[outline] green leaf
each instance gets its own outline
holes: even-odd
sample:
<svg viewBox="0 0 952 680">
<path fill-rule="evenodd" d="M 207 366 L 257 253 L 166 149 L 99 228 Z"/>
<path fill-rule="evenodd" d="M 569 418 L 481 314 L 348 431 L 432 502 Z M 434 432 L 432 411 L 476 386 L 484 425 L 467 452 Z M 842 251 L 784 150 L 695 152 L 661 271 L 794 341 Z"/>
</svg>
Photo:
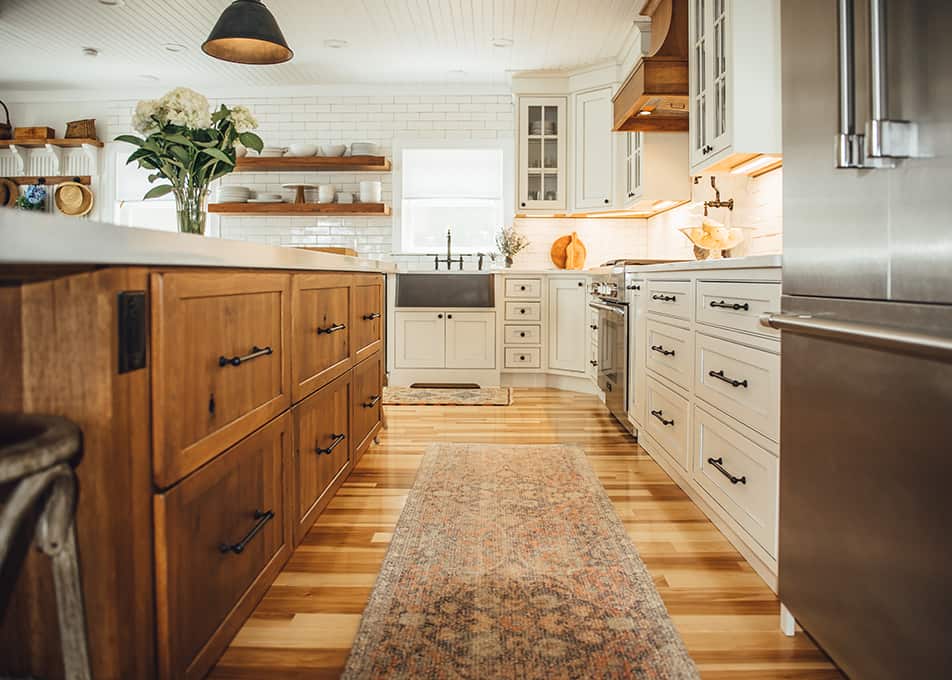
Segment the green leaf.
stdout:
<svg viewBox="0 0 952 680">
<path fill-rule="evenodd" d="M 150 157 L 156 155 L 151 151 L 147 149 L 141 148 L 133 152 L 128 158 L 126 162 L 127 165 L 133 162 L 138 161 L 144 158 Z"/>
<path fill-rule="evenodd" d="M 235 160 L 223 151 L 216 148 L 204 148 L 200 152 L 206 154 L 219 161 L 227 164 L 232 168 L 235 164 Z"/>
<path fill-rule="evenodd" d="M 182 134 L 178 133 L 164 135 L 164 139 L 169 142 L 185 146 L 191 146 L 192 142 L 189 138 Z"/>
<path fill-rule="evenodd" d="M 153 173 L 148 176 L 148 182 L 153 183 L 158 179 L 162 177 L 161 173 Z"/>
<path fill-rule="evenodd" d="M 137 146 L 141 147 L 147 142 L 133 135 L 120 135 L 115 138 L 115 141 L 125 142 Z"/>
<path fill-rule="evenodd" d="M 189 151 L 177 145 L 173 145 L 168 148 L 169 153 L 184 164 L 189 164 L 191 161 Z"/>
<path fill-rule="evenodd" d="M 263 149 L 263 142 L 259 136 L 250 132 L 244 132 L 239 134 L 239 139 L 243 146 L 259 152 Z"/>
<path fill-rule="evenodd" d="M 144 195 L 144 200 L 160 197 L 165 195 L 169 193 L 173 190 L 172 186 L 167 184 L 163 184 L 152 188 Z"/>
<path fill-rule="evenodd" d="M 213 114 L 211 118 L 212 122 L 216 123 L 222 120 L 227 117 L 230 113 L 229 109 L 225 105 L 221 105 L 220 109 Z"/>
</svg>

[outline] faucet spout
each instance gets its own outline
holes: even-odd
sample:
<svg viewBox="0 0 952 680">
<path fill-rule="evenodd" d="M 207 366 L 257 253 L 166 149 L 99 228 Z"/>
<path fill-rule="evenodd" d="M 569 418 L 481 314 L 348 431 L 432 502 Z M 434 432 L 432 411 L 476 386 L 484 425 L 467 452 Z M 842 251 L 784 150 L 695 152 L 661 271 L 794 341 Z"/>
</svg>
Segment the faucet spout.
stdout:
<svg viewBox="0 0 952 680">
<path fill-rule="evenodd" d="M 447 229 L 447 264 L 449 270 L 452 262 L 451 249 L 451 229 Z"/>
</svg>

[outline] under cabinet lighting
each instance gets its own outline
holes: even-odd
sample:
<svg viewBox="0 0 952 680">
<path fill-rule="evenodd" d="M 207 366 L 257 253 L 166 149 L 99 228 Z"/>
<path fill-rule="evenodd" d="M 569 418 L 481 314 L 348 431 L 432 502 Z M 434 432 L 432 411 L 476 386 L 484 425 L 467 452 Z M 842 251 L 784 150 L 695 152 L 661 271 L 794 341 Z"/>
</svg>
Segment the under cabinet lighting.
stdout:
<svg viewBox="0 0 952 680">
<path fill-rule="evenodd" d="M 735 166 L 730 170 L 730 174 L 735 175 L 755 175 L 762 174 L 769 169 L 773 169 L 782 165 L 782 158 L 778 156 L 768 155 L 760 155 L 754 157 Z"/>
</svg>

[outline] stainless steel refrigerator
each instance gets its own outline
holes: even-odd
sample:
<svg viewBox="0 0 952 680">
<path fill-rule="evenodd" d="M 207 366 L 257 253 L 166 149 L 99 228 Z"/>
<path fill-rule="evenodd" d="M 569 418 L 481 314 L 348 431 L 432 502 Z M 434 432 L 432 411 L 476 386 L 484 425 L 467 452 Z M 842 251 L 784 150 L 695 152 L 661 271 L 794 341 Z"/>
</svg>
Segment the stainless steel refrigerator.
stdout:
<svg viewBox="0 0 952 680">
<path fill-rule="evenodd" d="M 798 621 L 851 678 L 952 678 L 952 2 L 946 0 L 782 0 L 784 192 L 783 311 L 768 322 L 783 330 L 779 564 L 779 595 Z"/>
</svg>

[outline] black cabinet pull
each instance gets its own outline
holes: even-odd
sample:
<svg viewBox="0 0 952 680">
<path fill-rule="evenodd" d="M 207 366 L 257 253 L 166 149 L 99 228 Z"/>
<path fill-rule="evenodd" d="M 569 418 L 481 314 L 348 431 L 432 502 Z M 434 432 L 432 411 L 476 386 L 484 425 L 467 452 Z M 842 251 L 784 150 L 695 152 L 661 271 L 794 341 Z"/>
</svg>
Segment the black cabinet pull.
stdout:
<svg viewBox="0 0 952 680">
<path fill-rule="evenodd" d="M 641 286 L 637 284 L 632 284 L 628 286 L 627 287 L 628 290 L 641 290 Z"/>
<path fill-rule="evenodd" d="M 526 336 L 526 332 L 522 331 L 521 333 L 520 331 L 520 337 L 525 338 Z"/>
<path fill-rule="evenodd" d="M 332 334 L 338 331 L 346 329 L 346 324 L 337 323 L 325 328 L 317 327 L 317 335 L 326 334 Z"/>
<path fill-rule="evenodd" d="M 660 421 L 663 425 L 668 426 L 673 426 L 675 421 L 672 419 L 668 419 L 666 420 L 663 416 L 663 410 L 653 410 L 649 412 Z"/>
<path fill-rule="evenodd" d="M 525 308 L 522 308 L 518 311 L 520 311 L 520 314 L 526 314 L 526 310 Z"/>
<path fill-rule="evenodd" d="M 326 448 L 315 447 L 315 453 L 319 454 L 330 454 L 340 443 L 346 439 L 346 435 L 343 433 L 339 434 L 332 434 L 333 439 L 331 444 Z"/>
<path fill-rule="evenodd" d="M 598 330 L 598 326 L 595 324 L 590 324 L 590 328 L 593 330 Z"/>
<path fill-rule="evenodd" d="M 446 317 L 447 319 L 451 319 L 453 318 L 452 314 L 447 314 Z"/>
<path fill-rule="evenodd" d="M 371 321 L 380 318 L 381 314 L 376 312 L 371 313 L 363 315 L 362 319 L 366 321 Z"/>
<path fill-rule="evenodd" d="M 443 319 L 443 314 L 441 313 L 437 315 L 438 320 L 439 319 Z"/>
<path fill-rule="evenodd" d="M 520 290 L 522 291 L 526 291 L 527 287 L 525 285 L 521 285 L 523 286 L 520 286 Z"/>
<path fill-rule="evenodd" d="M 604 204 L 606 204 L 606 205 L 610 203 L 610 200 L 608 199 L 604 199 Z"/>
<path fill-rule="evenodd" d="M 366 402 L 361 405 L 365 408 L 372 408 L 378 404 L 380 400 L 380 395 L 372 395 L 369 402 Z"/>
<path fill-rule="evenodd" d="M 218 361 L 221 368 L 229 365 L 238 366 L 245 362 L 252 360 L 259 357 L 269 355 L 273 353 L 271 347 L 261 348 L 257 346 L 253 346 L 251 350 L 248 354 L 242 356 L 226 357 L 224 355 L 220 356 Z"/>
<path fill-rule="evenodd" d="M 593 367 L 598 365 L 598 362 L 594 360 L 590 360 L 590 362 L 589 362 Z"/>
<path fill-rule="evenodd" d="M 723 370 L 717 371 L 713 371 L 709 371 L 709 376 L 715 378 L 731 385 L 734 387 L 741 387 L 748 388 L 748 381 L 745 379 L 740 381 L 726 377 Z"/>
<path fill-rule="evenodd" d="M 627 195 L 630 198 L 635 196 L 635 193 L 629 191 Z"/>
<path fill-rule="evenodd" d="M 584 282 L 580 281 L 579 281 L 577 285 L 580 287 L 582 287 L 584 286 Z"/>
<path fill-rule="evenodd" d="M 675 350 L 665 350 L 661 344 L 656 346 L 651 346 L 650 349 L 661 354 L 665 356 L 675 356 Z"/>
<path fill-rule="evenodd" d="M 270 510 L 262 512 L 256 509 L 254 513 L 255 524 L 251 529 L 238 543 L 232 544 L 221 543 L 219 547 L 220 552 L 224 554 L 228 553 L 241 554 L 247 545 L 262 529 L 268 522 L 274 518 L 274 512 Z"/>
<path fill-rule="evenodd" d="M 720 456 L 719 458 L 708 458 L 707 462 L 718 470 L 722 474 L 729 479 L 732 484 L 746 484 L 746 476 L 736 477 L 726 470 L 723 466 L 723 460 Z"/>
<path fill-rule="evenodd" d="M 660 295 L 656 294 L 652 295 L 652 299 L 665 302 L 672 302 L 676 300 L 676 296 L 672 295 Z"/>
<path fill-rule="evenodd" d="M 749 311 L 749 303 L 738 304 L 740 303 L 728 303 L 722 300 L 718 302 L 716 301 L 710 301 L 710 307 L 715 308 L 720 308 L 736 310 L 740 310 Z"/>
</svg>

